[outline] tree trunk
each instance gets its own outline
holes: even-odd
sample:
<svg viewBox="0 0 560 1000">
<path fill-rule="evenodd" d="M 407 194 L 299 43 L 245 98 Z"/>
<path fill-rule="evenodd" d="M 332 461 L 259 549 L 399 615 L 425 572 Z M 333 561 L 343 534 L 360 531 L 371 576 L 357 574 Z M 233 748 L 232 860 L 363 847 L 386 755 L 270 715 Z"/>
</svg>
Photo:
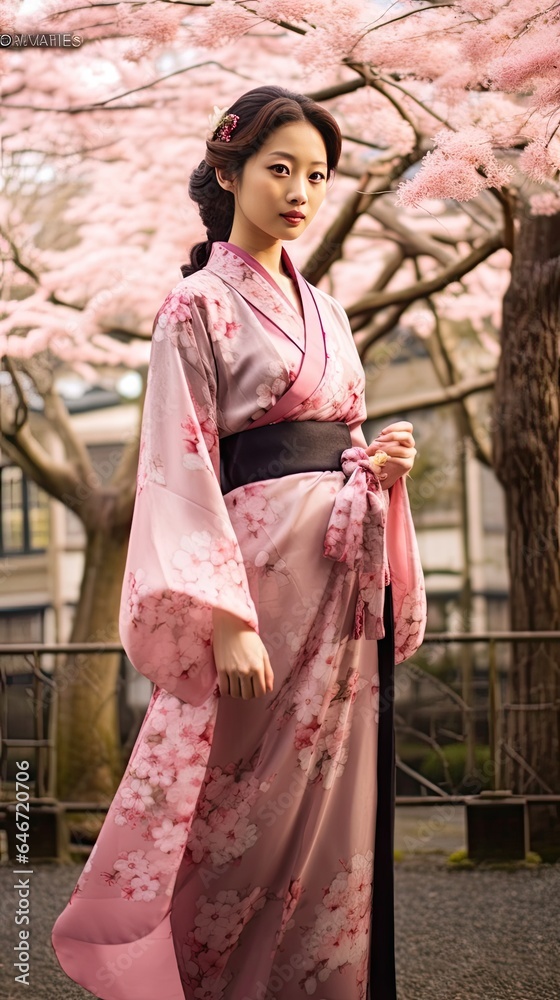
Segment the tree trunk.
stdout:
<svg viewBox="0 0 560 1000">
<path fill-rule="evenodd" d="M 560 216 L 531 218 L 522 208 L 514 248 L 511 282 L 504 300 L 501 355 L 497 371 L 492 432 L 494 469 L 505 491 L 508 556 L 510 579 L 510 617 L 512 629 L 560 630 L 559 455 Z M 517 793 L 560 792 L 560 643 L 537 641 L 513 644 L 504 728 L 504 754 L 506 785 Z"/>
<path fill-rule="evenodd" d="M 58 711 L 57 754 L 57 795 L 61 800 L 84 801 L 105 801 L 112 796 L 123 771 L 118 728 L 118 706 L 117 697 L 120 654 L 84 653 L 65 657 L 65 662 L 57 668 Z M 128 530 L 109 528 L 105 526 L 88 532 L 81 591 L 70 638 L 70 642 L 118 642 L 118 610 L 128 542 Z"/>
</svg>

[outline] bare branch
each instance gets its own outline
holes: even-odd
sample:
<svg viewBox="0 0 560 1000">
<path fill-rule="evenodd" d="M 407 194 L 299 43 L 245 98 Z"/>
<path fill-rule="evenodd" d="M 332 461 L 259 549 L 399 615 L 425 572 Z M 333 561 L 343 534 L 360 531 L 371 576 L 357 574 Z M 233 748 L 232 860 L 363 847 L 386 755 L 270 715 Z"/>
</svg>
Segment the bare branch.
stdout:
<svg viewBox="0 0 560 1000">
<path fill-rule="evenodd" d="M 474 393 L 491 389 L 495 383 L 495 372 L 488 372 L 450 386 L 424 392 L 417 395 L 409 395 L 382 402 L 368 408 L 368 419 L 375 419 L 384 418 L 395 413 L 427 409 L 459 401 Z"/>
<path fill-rule="evenodd" d="M 45 417 L 57 432 L 59 437 L 63 444 L 68 458 L 73 461 L 80 479 L 87 482 L 89 476 L 94 476 L 94 470 L 87 449 L 76 433 L 69 418 L 68 412 L 54 385 L 42 393 L 45 406 Z"/>
<path fill-rule="evenodd" d="M 81 482 L 70 462 L 57 462 L 44 448 L 34 436 L 30 428 L 28 418 L 29 413 L 22 386 L 15 367 L 10 359 L 5 356 L 3 362 L 12 379 L 12 384 L 18 400 L 15 410 L 11 411 L 10 402 L 6 400 L 6 392 L 5 388 L 0 397 L 0 442 L 3 450 L 19 464 L 27 476 L 31 478 L 48 493 L 60 500 L 65 492 L 75 491 Z"/>
<path fill-rule="evenodd" d="M 470 437 L 474 445 L 476 458 L 488 467 L 492 467 L 491 452 L 488 441 L 483 438 L 483 432 L 478 422 L 467 406 L 464 398 L 460 400 L 459 424 L 461 435 Z M 445 373 L 441 382 L 447 389 L 457 383 L 457 371 L 453 359 L 446 343 L 437 309 L 432 299 L 428 299 L 428 304 L 435 320 L 434 337 L 441 358 L 445 367 Z"/>
<path fill-rule="evenodd" d="M 336 218 L 327 231 L 318 247 L 308 260 L 302 272 L 307 280 L 315 284 L 325 275 L 333 263 L 341 257 L 342 244 L 363 209 L 364 201 L 364 189 L 370 179 L 370 175 L 367 171 L 361 178 L 357 190 L 353 191 L 342 206 Z"/>
<path fill-rule="evenodd" d="M 127 442 L 120 462 L 112 480 L 112 484 L 117 490 L 118 498 L 115 508 L 115 515 L 116 523 L 125 525 L 132 515 L 136 491 L 136 475 L 138 466 L 139 456 L 141 421 L 147 385 L 148 380 L 144 379 L 142 394 L 138 402 L 138 419 L 137 432 L 134 437 L 130 437 Z"/>
<path fill-rule="evenodd" d="M 408 307 L 407 303 L 391 307 L 383 311 L 381 315 L 376 314 L 371 323 L 357 334 L 354 337 L 360 358 L 363 363 L 368 350 L 375 343 L 396 327 L 399 320 Z"/>
<path fill-rule="evenodd" d="M 405 259 L 406 254 L 402 246 L 398 245 L 388 256 L 381 271 L 371 286 L 371 291 L 380 291 L 384 289 L 401 267 Z"/>
<path fill-rule="evenodd" d="M 385 202 L 378 201 L 368 209 L 368 214 L 378 221 L 385 229 L 401 235 L 404 241 L 404 249 L 408 256 L 422 255 L 431 256 L 443 265 L 450 265 L 456 260 L 455 256 L 444 249 L 441 245 L 437 243 L 431 235 L 420 232 L 415 232 L 400 219 L 397 212 Z"/>
<path fill-rule="evenodd" d="M 53 20 L 66 14 L 73 13 L 82 10 L 89 12 L 97 8 L 104 10 L 108 8 L 121 6 L 122 0 L 116 0 L 113 2 L 96 3 L 94 2 L 79 6 L 58 10 L 52 16 Z M 190 7 L 207 7 L 213 5 L 214 0 L 160 0 L 160 2 L 168 2 L 175 6 L 182 5 Z M 140 7 L 148 5 L 154 0 L 135 0 L 135 7 Z"/>
<path fill-rule="evenodd" d="M 351 142 L 372 149 L 377 150 L 381 150 L 386 151 L 389 147 L 382 147 L 377 144 L 364 139 L 342 133 L 342 139 L 348 142 Z"/>
<path fill-rule="evenodd" d="M 363 314 L 369 314 L 375 310 L 402 303 L 410 303 L 439 291 L 468 273 L 503 246 L 503 240 L 501 234 L 495 233 L 479 247 L 475 249 L 465 257 L 442 271 L 433 278 L 423 280 L 415 283 L 407 288 L 371 294 L 365 296 L 346 309 L 348 316 L 353 317 Z"/>
<path fill-rule="evenodd" d="M 415 16 L 427 10 L 437 9 L 441 9 L 445 7 L 453 8 L 455 3 L 437 2 L 421 8 L 408 11 L 393 18 L 387 21 L 382 21 L 380 16 L 377 20 L 379 23 L 374 22 L 372 26 L 366 29 L 360 39 L 372 32 L 386 27 L 411 16 Z M 480 20 L 473 15 L 473 20 L 477 21 Z"/>
<path fill-rule="evenodd" d="M 43 447 L 33 435 L 27 422 L 19 430 L 6 428 L 3 418 L 0 432 L 0 440 L 1 446 L 21 467 L 27 476 L 32 479 L 49 494 L 59 500 L 63 500 L 64 494 L 75 494 L 81 483 L 70 463 L 66 462 L 57 462 Z"/>
<path fill-rule="evenodd" d="M 4 227 L 0 227 L 0 233 L 9 246 L 12 253 L 12 259 L 17 268 L 29 276 L 37 283 L 39 282 L 39 277 L 29 266 L 23 263 L 20 256 L 18 247 L 11 238 L 9 234 Z"/>
<path fill-rule="evenodd" d="M 215 66 L 245 80 L 253 80 L 250 76 L 223 65 L 215 60 L 206 60 L 187 67 L 184 67 L 153 79 L 147 83 L 120 93 L 103 101 L 99 101 L 89 105 L 63 108 L 46 107 L 37 105 L 9 104 L 4 102 L 3 107 L 9 109 L 22 109 L 60 114 L 74 114 L 94 111 L 102 109 L 106 111 L 121 110 L 130 111 L 138 108 L 153 107 L 153 104 L 142 104 L 131 106 L 130 104 L 116 105 L 112 107 L 106 106 L 113 102 L 144 90 L 149 90 L 157 84 L 173 77 L 185 74 L 199 68 L 209 66 Z M 181 95 L 175 95 L 172 100 L 179 100 Z"/>
<path fill-rule="evenodd" d="M 406 121 L 412 130 L 415 138 L 415 146 L 418 147 L 421 145 L 422 137 L 416 125 L 401 103 L 384 89 L 376 80 L 372 85 L 395 109 L 403 120 Z"/>
<path fill-rule="evenodd" d="M 245 3 L 239 3 L 240 7 L 255 15 L 261 22 L 264 21 L 275 24 L 285 29 L 301 35 L 307 35 L 307 29 L 298 26 L 286 21 L 269 16 L 263 17 L 256 11 L 250 7 Z"/>
<path fill-rule="evenodd" d="M 379 79 L 384 83 L 397 89 L 412 101 L 418 105 L 424 111 L 432 117 L 439 121 L 452 131 L 456 132 L 457 130 L 445 119 L 438 114 L 431 108 L 411 93 L 398 82 L 390 77 L 385 77 L 379 74 Z"/>
<path fill-rule="evenodd" d="M 366 86 L 366 80 L 362 77 L 358 77 L 354 80 L 350 80 L 309 93 L 305 95 L 317 102 L 323 102 L 334 99 L 345 94 L 351 93 Z"/>
<path fill-rule="evenodd" d="M 315 285 L 337 259 L 341 259 L 343 242 L 351 231 L 357 218 L 369 209 L 374 199 L 396 179 L 401 176 L 410 165 L 420 159 L 422 154 L 419 150 L 415 150 L 406 156 L 397 158 L 386 174 L 370 187 L 368 186 L 375 174 L 369 169 L 361 178 L 357 190 L 351 194 L 325 235 L 321 243 L 308 260 L 303 270 L 304 277 Z"/>
</svg>

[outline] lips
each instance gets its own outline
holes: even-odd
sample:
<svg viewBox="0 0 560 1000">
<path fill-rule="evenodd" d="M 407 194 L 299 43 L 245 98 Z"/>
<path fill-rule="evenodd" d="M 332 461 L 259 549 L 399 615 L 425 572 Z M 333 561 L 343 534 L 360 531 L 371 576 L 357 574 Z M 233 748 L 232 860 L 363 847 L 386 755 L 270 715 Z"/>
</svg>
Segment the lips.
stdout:
<svg viewBox="0 0 560 1000">
<path fill-rule="evenodd" d="M 282 216 L 287 219 L 291 221 L 297 221 L 305 219 L 305 217 L 302 213 L 296 212 L 292 212 L 288 213 L 283 213 Z"/>
</svg>

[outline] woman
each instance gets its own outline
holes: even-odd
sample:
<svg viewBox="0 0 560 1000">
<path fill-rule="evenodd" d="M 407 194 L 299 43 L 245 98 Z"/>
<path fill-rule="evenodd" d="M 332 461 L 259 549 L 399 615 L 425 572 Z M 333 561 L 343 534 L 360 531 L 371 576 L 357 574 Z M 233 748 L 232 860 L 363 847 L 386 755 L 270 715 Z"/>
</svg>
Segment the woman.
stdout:
<svg viewBox="0 0 560 1000">
<path fill-rule="evenodd" d="M 362 431 L 365 379 L 346 315 L 334 298 L 306 284 L 283 247 L 307 229 L 319 209 L 340 153 L 340 131 L 331 115 L 311 100 L 273 86 L 249 91 L 216 121 L 204 160 L 191 178 L 190 191 L 208 231 L 156 316 L 143 421 L 137 495 L 121 604 L 120 635 L 133 665 L 156 685 L 130 761 L 88 863 L 53 931 L 53 945 L 67 974 L 104 1000 L 299 1000 L 393 1000 L 395 994 L 392 895 L 392 812 L 393 798 L 392 669 L 422 643 L 426 612 L 423 578 L 404 480 L 415 454 L 411 423 L 394 423 L 368 448 Z"/>
</svg>

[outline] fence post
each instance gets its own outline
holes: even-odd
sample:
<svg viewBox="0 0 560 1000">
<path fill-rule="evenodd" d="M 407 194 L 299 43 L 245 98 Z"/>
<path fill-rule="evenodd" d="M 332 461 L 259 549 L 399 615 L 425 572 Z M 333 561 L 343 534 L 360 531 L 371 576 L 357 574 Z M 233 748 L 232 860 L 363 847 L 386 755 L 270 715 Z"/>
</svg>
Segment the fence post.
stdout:
<svg viewBox="0 0 560 1000">
<path fill-rule="evenodd" d="M 489 671 L 488 681 L 489 695 L 489 712 L 488 716 L 489 726 L 489 752 L 493 767 L 490 777 L 492 790 L 494 791 L 501 788 L 501 762 L 499 748 L 498 727 L 499 697 L 497 667 L 496 644 L 495 639 L 489 639 L 489 657 L 488 661 Z"/>
</svg>

